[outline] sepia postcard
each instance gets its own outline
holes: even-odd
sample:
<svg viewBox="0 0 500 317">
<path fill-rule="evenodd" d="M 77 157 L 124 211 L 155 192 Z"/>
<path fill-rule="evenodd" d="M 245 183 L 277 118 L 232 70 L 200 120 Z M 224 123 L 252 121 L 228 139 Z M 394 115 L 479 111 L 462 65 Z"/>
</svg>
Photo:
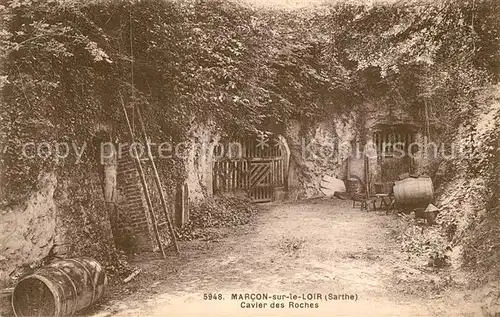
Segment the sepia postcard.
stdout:
<svg viewBox="0 0 500 317">
<path fill-rule="evenodd" d="M 268 316 L 415 316 L 500 317 L 500 0 L 1 0 L 0 13 L 0 317 L 13 317 Z"/>
</svg>

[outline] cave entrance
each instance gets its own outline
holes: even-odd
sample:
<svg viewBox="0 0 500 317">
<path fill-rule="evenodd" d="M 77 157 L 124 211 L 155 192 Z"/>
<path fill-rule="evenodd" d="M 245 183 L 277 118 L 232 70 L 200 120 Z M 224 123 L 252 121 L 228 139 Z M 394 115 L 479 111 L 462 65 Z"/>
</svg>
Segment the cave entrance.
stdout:
<svg viewBox="0 0 500 317">
<path fill-rule="evenodd" d="M 383 124 L 375 126 L 373 137 L 377 150 L 378 162 L 381 168 L 381 178 L 382 182 L 392 182 L 398 180 L 400 175 L 406 173 L 412 173 L 414 164 L 413 157 L 411 152 L 412 148 L 411 144 L 415 143 L 417 129 L 415 125 L 411 124 Z"/>
<path fill-rule="evenodd" d="M 249 135 L 239 140 L 227 142 L 221 142 L 214 148 L 213 186 L 214 194 L 235 193 L 245 193 L 256 202 L 267 202 L 274 201 L 280 193 L 286 192 L 287 188 L 288 156 L 282 137 L 271 133 L 259 133 L 261 134 Z"/>
</svg>

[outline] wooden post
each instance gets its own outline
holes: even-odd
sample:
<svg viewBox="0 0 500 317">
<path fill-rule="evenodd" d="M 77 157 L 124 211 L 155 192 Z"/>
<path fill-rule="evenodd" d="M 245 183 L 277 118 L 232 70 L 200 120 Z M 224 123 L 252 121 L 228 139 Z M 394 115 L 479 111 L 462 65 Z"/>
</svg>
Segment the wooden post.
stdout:
<svg viewBox="0 0 500 317">
<path fill-rule="evenodd" d="M 183 191 L 184 197 L 183 195 L 184 204 L 183 223 L 183 225 L 188 222 L 189 222 L 189 210 L 190 212 L 189 205 L 189 192 L 188 185 L 186 182 L 183 187 Z"/>
<path fill-rule="evenodd" d="M 180 228 L 189 221 L 189 206 L 188 191 L 188 187 L 187 183 L 177 185 L 175 200 L 175 225 Z"/>
<path fill-rule="evenodd" d="M 175 217 L 175 226 L 179 228 L 183 227 L 182 226 L 182 215 L 184 211 L 184 208 L 183 203 L 184 203 L 183 196 L 183 187 L 180 183 L 176 186 L 175 199 L 175 213 L 174 211 Z"/>
<path fill-rule="evenodd" d="M 349 179 L 350 178 L 351 170 L 351 155 L 349 154 L 348 158 L 347 156 L 346 168 L 347 170 L 346 172 L 347 176 L 346 174 L 346 179 Z"/>
<path fill-rule="evenodd" d="M 370 196 L 371 188 L 371 184 L 369 166 L 369 159 L 365 152 L 364 161 L 364 168 L 366 189 L 365 190 L 367 200 Z"/>
</svg>

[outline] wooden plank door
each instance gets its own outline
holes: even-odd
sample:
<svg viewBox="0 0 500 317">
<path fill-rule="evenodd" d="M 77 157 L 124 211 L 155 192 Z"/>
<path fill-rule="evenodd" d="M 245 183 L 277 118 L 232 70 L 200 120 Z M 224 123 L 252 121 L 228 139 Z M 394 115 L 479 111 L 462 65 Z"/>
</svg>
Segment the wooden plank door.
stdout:
<svg viewBox="0 0 500 317">
<path fill-rule="evenodd" d="M 249 189 L 249 194 L 255 202 L 269 202 L 273 200 L 274 187 L 273 184 L 273 160 L 254 160 L 250 162 Z"/>
</svg>

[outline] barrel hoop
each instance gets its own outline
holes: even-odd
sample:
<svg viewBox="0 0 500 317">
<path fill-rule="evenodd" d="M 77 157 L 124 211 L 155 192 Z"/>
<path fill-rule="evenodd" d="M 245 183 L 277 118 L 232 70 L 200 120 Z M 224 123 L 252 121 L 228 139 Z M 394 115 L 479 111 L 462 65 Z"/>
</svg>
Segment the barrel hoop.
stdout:
<svg viewBox="0 0 500 317">
<path fill-rule="evenodd" d="M 87 273 L 89 277 L 90 280 L 91 278 L 92 292 L 92 296 L 91 303 L 94 303 L 95 293 L 95 284 L 91 273 L 87 267 L 75 259 L 67 259 L 67 261 L 68 261 L 79 264 Z"/>
<path fill-rule="evenodd" d="M 67 277 L 71 284 L 73 288 L 74 292 L 74 303 L 72 313 L 68 315 L 70 316 L 72 315 L 76 312 L 77 302 L 77 290 L 75 285 L 73 281 L 65 271 L 57 267 L 51 266 L 53 267 L 60 271 L 61 273 Z M 66 305 L 68 304 L 68 301 L 65 301 Z M 64 294 L 64 289 L 63 292 Z"/>
<path fill-rule="evenodd" d="M 44 276 L 35 273 L 35 274 L 29 276 L 22 280 L 33 278 L 35 278 L 39 280 L 45 284 L 49 289 L 53 295 L 54 298 L 55 316 L 62 316 L 62 310 L 61 312 L 62 307 L 57 303 L 61 303 L 61 298 L 59 297 L 59 293 L 57 292 L 57 288 L 59 288 L 64 296 L 64 290 L 62 286 L 53 282 Z M 58 286 L 54 287 L 54 285 L 55 284 Z"/>
</svg>

